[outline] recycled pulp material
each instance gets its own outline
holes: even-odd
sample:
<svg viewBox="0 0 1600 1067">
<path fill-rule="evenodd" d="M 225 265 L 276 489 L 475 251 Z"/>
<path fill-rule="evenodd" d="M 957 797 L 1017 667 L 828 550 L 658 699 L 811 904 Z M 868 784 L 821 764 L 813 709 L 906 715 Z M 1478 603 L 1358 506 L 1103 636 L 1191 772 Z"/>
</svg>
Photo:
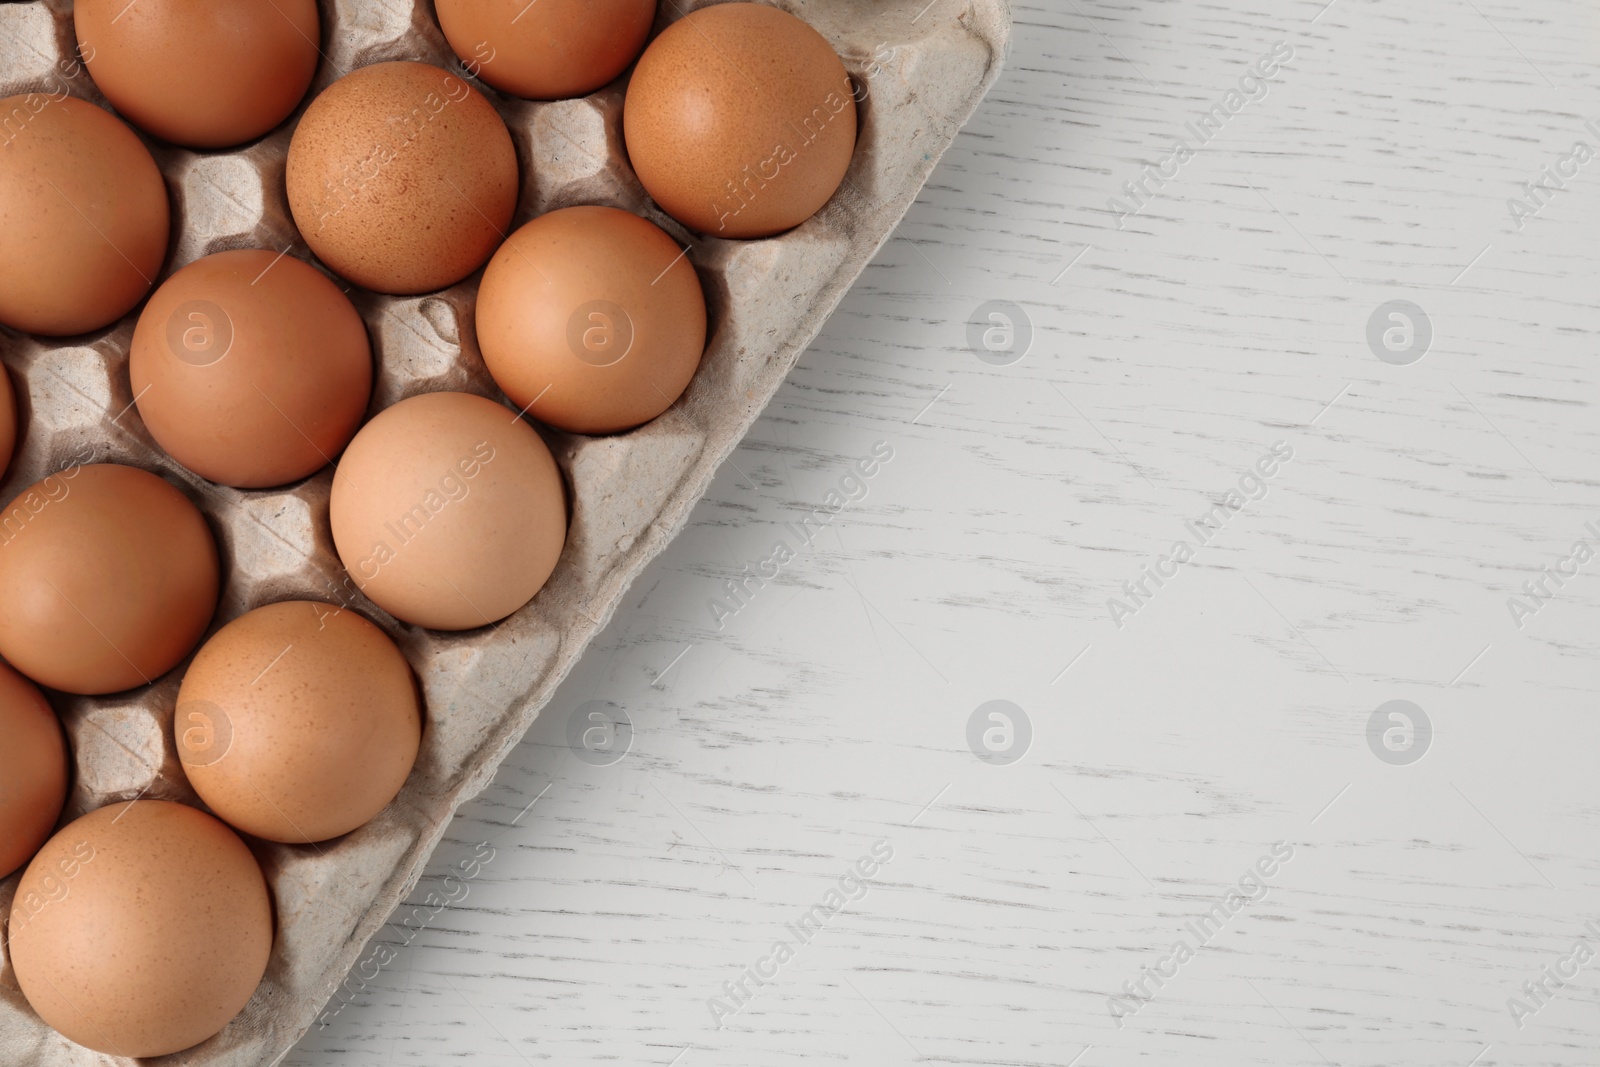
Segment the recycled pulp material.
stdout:
<svg viewBox="0 0 1600 1067">
<path fill-rule="evenodd" d="M 579 204 L 610 204 L 647 216 L 686 243 L 709 298 L 711 331 L 703 364 L 684 396 L 656 421 L 623 436 L 590 438 L 543 430 L 571 488 L 572 516 L 566 551 L 545 590 L 502 625 L 459 634 L 431 632 L 398 623 L 348 587 L 328 530 L 329 470 L 282 490 L 242 491 L 215 486 L 183 470 L 156 447 L 132 406 L 127 357 L 136 314 L 94 334 L 63 340 L 32 338 L 0 327 L 0 353 L 16 384 L 26 431 L 0 500 L 87 456 L 155 470 L 184 489 L 206 514 L 218 538 L 227 577 L 214 628 L 261 604 L 298 597 L 347 603 L 384 627 L 409 657 L 424 690 L 429 724 L 414 773 L 395 802 L 363 829 L 319 846 L 258 845 L 280 926 L 265 979 L 244 1012 L 218 1036 L 187 1052 L 147 1062 L 228 1067 L 275 1063 L 304 1034 L 372 937 L 413 888 L 457 807 L 484 788 L 635 578 L 672 537 L 826 318 L 899 220 L 1000 69 L 1011 27 L 1007 0 L 788 0 L 782 5 L 820 30 L 838 50 L 859 89 L 860 138 L 845 184 L 821 213 L 791 233 L 753 243 L 694 237 L 653 207 L 629 168 L 620 130 L 626 77 L 585 99 L 540 103 L 505 97 L 474 80 L 506 121 L 518 151 L 523 185 L 514 226 L 548 210 Z M 204 254 L 255 246 L 312 259 L 291 220 L 284 192 L 285 153 L 304 102 L 287 124 L 260 140 L 226 152 L 193 152 L 145 138 L 167 180 L 175 217 L 172 247 L 160 280 Z M 171 720 L 182 667 L 143 689 L 102 698 L 54 696 L 75 752 L 76 776 L 65 819 L 115 801 L 145 796 L 198 804 L 175 753 Z M 372 413 L 417 392 L 449 389 L 500 397 L 478 353 L 473 326 L 476 275 L 445 290 L 414 298 L 350 292 L 367 325 L 378 365 Z M 430 0 L 322 0 L 324 60 L 306 102 L 344 71 L 391 59 L 422 59 L 463 73 L 437 26 Z M 37 91 L 105 101 L 76 63 L 70 0 L 0 4 L 0 97 Z M 0 960 L 0 1059 L 49 1067 L 132 1062 L 93 1054 L 54 1034 L 28 1009 L 6 957 Z M 656 29 L 704 3 L 668 1 Z M 19 876 L 0 881 L 0 911 L 8 911 Z"/>
</svg>

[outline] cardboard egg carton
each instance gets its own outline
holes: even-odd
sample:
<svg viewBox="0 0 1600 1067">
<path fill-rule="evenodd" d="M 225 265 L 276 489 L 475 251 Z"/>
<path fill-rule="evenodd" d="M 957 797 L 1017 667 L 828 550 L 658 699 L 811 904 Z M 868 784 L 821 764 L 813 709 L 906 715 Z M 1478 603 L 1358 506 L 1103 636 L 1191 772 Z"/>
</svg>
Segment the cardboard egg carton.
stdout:
<svg viewBox="0 0 1600 1067">
<path fill-rule="evenodd" d="M 407 655 L 425 692 L 427 725 L 416 767 L 398 798 L 365 828 L 314 847 L 252 842 L 273 890 L 279 930 L 266 976 L 246 1010 L 217 1036 L 192 1050 L 148 1063 L 239 1066 L 277 1063 L 313 1023 L 368 942 L 413 888 L 457 807 L 484 788 L 635 578 L 674 535 L 806 346 L 899 220 L 1000 69 L 1011 27 L 1007 0 L 787 0 L 779 4 L 823 32 L 843 58 L 858 90 L 861 135 L 844 186 L 815 218 L 778 238 L 743 242 L 693 236 L 653 206 L 630 170 L 620 129 L 626 77 L 584 99 L 538 103 L 506 97 L 471 78 L 507 122 L 520 160 L 521 190 L 513 228 L 550 209 L 605 203 L 647 216 L 687 245 L 710 304 L 709 346 L 692 384 L 667 413 L 629 434 L 591 439 L 540 428 L 569 482 L 572 510 L 566 551 L 548 584 L 533 601 L 496 627 L 461 633 L 432 632 L 399 623 L 359 595 L 337 559 L 329 530 L 330 470 L 282 489 L 243 491 L 216 486 L 182 469 L 156 446 L 133 405 L 126 360 L 136 317 L 71 340 L 35 338 L 0 327 L 0 353 L 16 384 L 25 433 L 0 492 L 1 504 L 44 476 L 75 463 L 110 460 L 156 471 L 178 486 L 204 511 L 218 539 L 226 578 L 213 630 L 253 607 L 293 597 L 350 605 L 385 628 Z M 438 29 L 430 0 L 322 0 L 323 59 L 310 94 L 284 126 L 239 149 L 198 153 L 144 138 L 166 179 L 173 207 L 173 241 L 159 281 L 206 254 L 234 248 L 269 248 L 315 262 L 291 220 L 284 191 L 285 159 L 294 123 L 315 94 L 351 69 L 387 59 L 422 59 L 466 76 Z M 64 819 L 140 795 L 199 804 L 185 780 L 171 733 L 181 665 L 151 686 L 106 697 L 51 696 L 71 740 L 77 771 Z M 377 367 L 371 414 L 417 392 L 460 389 L 500 399 L 475 343 L 472 311 L 481 271 L 441 292 L 408 298 L 349 291 L 369 331 Z M 70 0 L 0 4 L 0 96 L 62 92 L 106 105 L 76 57 Z M 26 1006 L 7 958 L 0 958 L 0 1061 L 49 1067 L 134 1062 L 94 1054 L 57 1036 Z M 704 3 L 665 0 L 656 29 Z M 19 875 L 0 881 L 0 912 L 9 909 Z"/>
</svg>

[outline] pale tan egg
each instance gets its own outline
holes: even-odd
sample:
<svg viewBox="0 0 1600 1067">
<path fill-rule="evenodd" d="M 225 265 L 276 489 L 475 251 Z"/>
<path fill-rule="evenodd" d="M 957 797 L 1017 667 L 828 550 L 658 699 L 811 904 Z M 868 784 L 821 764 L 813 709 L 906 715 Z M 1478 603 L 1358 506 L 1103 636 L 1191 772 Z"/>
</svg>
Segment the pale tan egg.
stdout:
<svg viewBox="0 0 1600 1067">
<path fill-rule="evenodd" d="M 404 655 L 378 627 L 351 610 L 320 602 L 287 601 L 258 608 L 228 623 L 204 644 L 187 669 L 177 700 L 174 722 L 175 745 L 191 785 L 214 814 L 241 831 L 270 840 L 291 843 L 320 842 L 361 827 L 395 797 L 412 769 L 420 745 L 422 718 L 415 680 Z"/>
<path fill-rule="evenodd" d="M 492 258 L 481 283 L 476 308 L 477 337 L 488 369 L 515 405 L 543 423 L 580 433 L 610 433 L 634 427 L 657 417 L 677 400 L 697 369 L 706 341 L 706 305 L 701 285 L 686 252 L 652 222 L 611 207 L 579 206 L 547 213 L 518 229 Z"/>
<path fill-rule="evenodd" d="M 159 445 L 185 467 L 217 483 L 244 488 L 274 487 L 308 476 L 333 461 L 355 433 L 370 401 L 373 361 L 364 324 L 348 298 L 324 274 L 296 258 L 266 250 L 234 250 L 209 255 L 179 270 L 158 288 L 141 312 L 131 345 L 128 371 L 140 416 Z"/>
<path fill-rule="evenodd" d="M 857 116 L 852 85 L 843 64 L 827 40 L 803 20 L 776 8 L 754 3 L 726 3 L 698 9 L 669 26 L 644 51 L 630 79 L 624 106 L 625 145 L 636 174 L 655 202 L 681 223 L 708 235 L 732 238 L 764 237 L 804 223 L 831 198 L 845 177 L 856 144 Z"/>
<path fill-rule="evenodd" d="M 564 482 L 547 445 L 516 413 L 491 400 L 465 393 L 435 392 L 410 397 L 381 412 L 357 433 L 335 473 L 330 500 L 331 531 L 339 556 L 356 584 L 376 605 L 403 621 L 432 629 L 461 630 L 492 624 L 521 607 L 541 589 L 562 553 L 567 529 Z"/>
<path fill-rule="evenodd" d="M 63 1036 L 92 1050 L 121 1057 L 153 1057 L 186 1050 L 218 1032 L 245 1007 L 265 972 L 274 937 L 273 913 L 266 882 L 253 854 L 233 831 L 210 815 L 174 802 L 146 799 L 115 804 L 92 811 L 59 830 L 35 856 L 20 880 L 8 920 L 9 950 L 16 979 L 33 1010 Z"/>
<path fill-rule="evenodd" d="M 4 877 L 25 864 L 50 835 L 65 803 L 69 781 L 69 755 L 61 724 L 40 690 L 10 667 L 0 663 L 0 763 L 0 877 Z"/>
<path fill-rule="evenodd" d="M 386 61 L 358 69 L 334 82 L 309 105 L 295 128 L 286 163 L 286 191 L 295 223 L 313 252 L 336 273 L 365 288 L 392 294 L 413 294 L 442 289 L 482 266 L 502 240 L 514 212 L 518 188 L 518 163 L 508 129 L 490 104 L 461 78 L 426 63 Z"/>
<path fill-rule="evenodd" d="M 220 569 L 215 541 L 203 515 L 178 489 L 152 473 L 115 463 L 65 468 L 23 491 L 0 512 L 0 654 L 25 675 L 48 687 L 81 694 L 109 693 L 148 683 L 176 665 L 198 642 L 216 609 Z"/>
<path fill-rule="evenodd" d="M 72 335 L 107 326 L 129 311 L 150 290 L 165 258 L 169 234 L 169 207 L 165 184 L 149 151 L 127 126 L 104 110 L 63 94 L 34 93 L 0 100 L 0 323 L 41 335 Z"/>
<path fill-rule="evenodd" d="M 285 120 L 308 90 L 318 62 L 319 21 L 316 0 L 76 0 L 72 11 L 79 50 L 97 87 L 120 113 L 143 130 L 174 143 L 199 149 L 231 146 L 259 137 Z"/>
<path fill-rule="evenodd" d="M 444 34 L 467 71 L 503 92 L 530 99 L 549 100 L 583 96 L 611 82 L 637 57 L 644 46 L 656 12 L 656 0 L 464 0 L 437 0 L 436 12 Z"/>
</svg>

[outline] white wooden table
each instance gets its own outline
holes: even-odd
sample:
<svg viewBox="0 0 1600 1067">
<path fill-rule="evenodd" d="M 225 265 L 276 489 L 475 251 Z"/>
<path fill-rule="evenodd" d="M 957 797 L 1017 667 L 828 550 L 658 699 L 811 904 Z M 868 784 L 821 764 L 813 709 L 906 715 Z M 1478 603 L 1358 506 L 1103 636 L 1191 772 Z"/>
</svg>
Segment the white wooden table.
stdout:
<svg viewBox="0 0 1600 1067">
<path fill-rule="evenodd" d="M 1571 1065 L 1600 1063 L 1600 960 L 1571 955 L 1579 938 L 1600 952 L 1600 810 L 1600 562 L 1571 557 L 1576 540 L 1600 550 L 1599 163 L 1572 157 L 1576 140 L 1599 152 L 1600 11 L 1576 0 L 1287 0 L 1051 0 L 1021 4 L 1007 73 L 679 537 L 653 567 L 486 793 L 464 809 L 405 914 L 286 1063 L 299 1067 L 472 1063 L 758 1065 L 805 1062 L 1010 1064 Z M 882 442 L 894 451 L 829 526 L 716 624 L 710 602 Z M 569 748 L 568 721 L 607 702 L 626 711 L 632 747 L 614 763 Z M 968 317 L 989 300 L 1013 301 L 1032 324 L 1028 351 L 999 319 L 985 361 L 968 344 Z M 992 700 L 1014 703 L 1010 727 L 982 712 L 975 756 L 968 721 Z M 1142 179 L 1145 204 L 1122 220 L 1108 202 Z M 1261 84 L 1245 76 L 1277 47 L 1293 53 Z M 1395 699 L 1422 710 L 1399 719 L 1373 713 Z M 1109 999 L 1142 980 L 1149 1002 Z M 928 17 L 954 17 L 962 0 L 938 0 Z M 1532 578 L 1551 595 L 1517 601 Z"/>
</svg>

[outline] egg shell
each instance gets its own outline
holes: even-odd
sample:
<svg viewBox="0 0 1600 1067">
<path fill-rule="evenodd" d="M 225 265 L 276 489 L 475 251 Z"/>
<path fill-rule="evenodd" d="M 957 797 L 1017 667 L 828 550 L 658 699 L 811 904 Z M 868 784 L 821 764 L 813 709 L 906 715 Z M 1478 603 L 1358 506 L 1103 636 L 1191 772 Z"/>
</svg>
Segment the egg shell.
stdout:
<svg viewBox="0 0 1600 1067">
<path fill-rule="evenodd" d="M 26 863 L 50 835 L 65 804 L 69 781 L 69 751 L 59 720 L 39 689 L 8 665 L 0 664 L 0 759 L 0 877 L 5 877 Z"/>
<path fill-rule="evenodd" d="M 170 212 L 165 184 L 147 147 L 120 121 L 100 108 L 62 94 L 32 93 L 0 100 L 0 323 L 40 335 L 71 335 L 105 327 L 129 311 L 146 295 L 160 270 L 168 245 Z"/>
<path fill-rule="evenodd" d="M 533 5 L 524 0 L 437 0 L 436 11 L 443 33 L 468 71 L 502 92 L 529 99 L 550 100 L 582 96 L 611 82 L 641 53 L 655 16 L 656 0 L 541 0 Z"/>
<path fill-rule="evenodd" d="M 632 428 L 657 417 L 675 402 L 693 376 L 704 350 L 707 318 L 703 289 L 685 251 L 654 223 L 613 207 L 581 206 L 549 212 L 518 229 L 492 258 L 481 284 L 475 311 L 478 340 L 486 365 L 513 404 L 544 423 L 579 433 L 609 433 Z"/>
<path fill-rule="evenodd" d="M 97 87 L 120 113 L 139 128 L 174 143 L 197 148 L 218 148 L 254 139 L 281 124 L 304 96 L 317 69 L 320 24 L 315 0 L 163 0 L 131 4 L 126 0 L 76 0 L 72 11 L 79 50 Z"/>
<path fill-rule="evenodd" d="M 319 602 L 287 601 L 258 608 L 230 622 L 204 644 L 188 668 L 178 695 L 174 721 L 176 748 L 191 785 L 214 814 L 243 832 L 281 843 L 321 842 L 363 826 L 396 796 L 413 767 L 421 741 L 422 715 L 414 677 L 403 654 L 378 627 L 351 610 Z"/>
<path fill-rule="evenodd" d="M 219 588 L 219 560 L 211 531 L 198 509 L 177 489 L 148 471 L 116 464 L 93 464 L 63 469 L 21 492 L 0 516 L 0 654 L 35 682 L 72 693 L 99 694 L 123 690 L 152 681 L 178 663 L 197 643 L 215 611 Z"/>
<path fill-rule="evenodd" d="M 564 482 L 549 449 L 531 428 L 501 404 L 469 393 L 439 392 L 410 396 L 382 412 L 359 431 L 336 470 L 330 500 L 331 531 L 338 554 L 356 584 L 373 602 L 400 620 L 433 629 L 460 630 L 492 624 L 531 600 L 549 577 L 564 547 L 567 523 Z"/>
<path fill-rule="evenodd" d="M 308 476 L 334 460 L 355 433 L 369 403 L 373 374 L 370 346 L 361 317 L 339 287 L 309 264 L 268 250 L 235 250 L 209 255 L 179 270 L 156 290 L 140 315 L 131 346 L 128 370 L 139 413 L 157 443 L 185 467 L 217 483 L 246 488 L 277 486 Z"/>
<path fill-rule="evenodd" d="M 490 104 L 461 78 L 426 63 L 386 62 L 360 68 L 333 83 L 310 104 L 294 130 L 286 162 L 287 195 L 296 224 L 312 251 L 336 273 L 363 287 L 390 294 L 418 294 L 452 285 L 483 264 L 502 240 L 515 210 L 519 168 L 508 129 Z"/>
<path fill-rule="evenodd" d="M 708 235 L 731 238 L 763 237 L 785 231 L 808 219 L 830 199 L 844 178 L 855 148 L 857 116 L 852 84 L 840 59 L 826 39 L 801 19 L 775 8 L 749 3 L 729 3 L 698 9 L 668 27 L 647 47 L 630 80 L 624 107 L 625 144 L 635 172 L 657 205 L 683 224 Z"/>
<path fill-rule="evenodd" d="M 38 852 L 20 880 L 9 917 L 9 948 L 15 977 L 30 1005 L 44 1020 L 71 1041 L 111 1056 L 150 1057 L 186 1050 L 221 1030 L 248 1002 L 265 971 L 274 937 L 273 913 L 266 882 L 254 856 L 234 832 L 213 817 L 176 802 L 146 799 L 103 806 L 65 826 Z"/>
</svg>

